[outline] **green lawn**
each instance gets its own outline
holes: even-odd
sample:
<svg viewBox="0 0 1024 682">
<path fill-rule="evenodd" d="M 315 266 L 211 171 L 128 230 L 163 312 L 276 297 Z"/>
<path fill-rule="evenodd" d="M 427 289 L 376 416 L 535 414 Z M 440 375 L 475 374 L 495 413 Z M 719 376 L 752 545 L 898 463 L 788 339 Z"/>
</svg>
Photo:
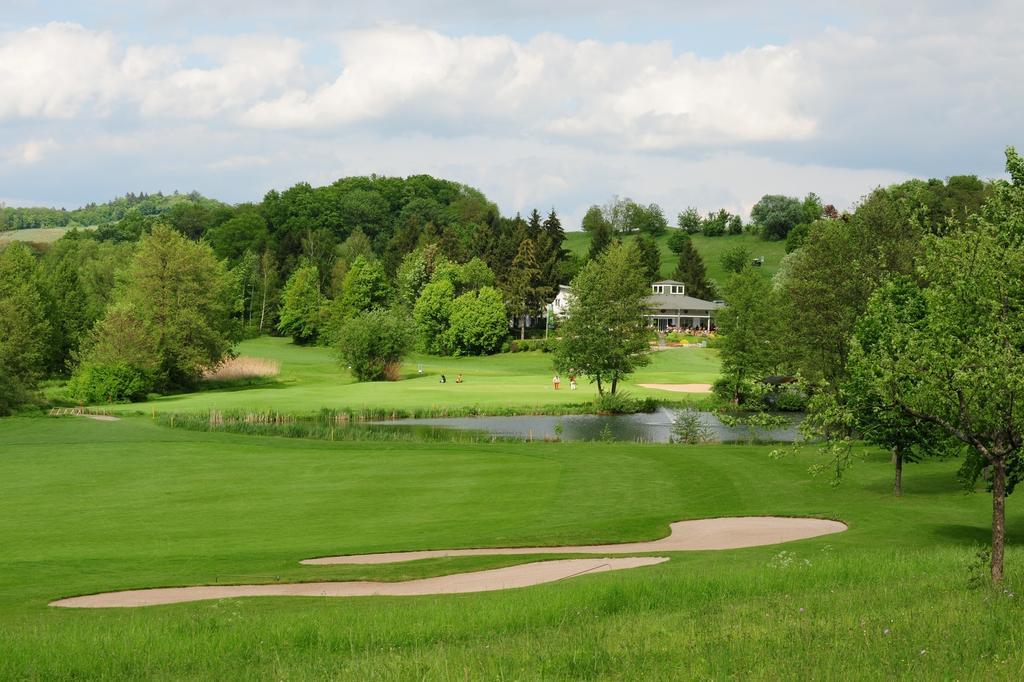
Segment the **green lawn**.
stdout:
<svg viewBox="0 0 1024 682">
<path fill-rule="evenodd" d="M 755 446 L 646 446 L 602 443 L 453 445 L 396 443 L 336 443 L 168 430 L 139 417 L 109 423 L 71 417 L 0 419 L 0 679 L 777 679 L 1019 679 L 1024 672 L 1021 605 L 1024 515 L 1012 497 L 1009 506 L 1008 594 L 967 588 L 974 546 L 987 540 L 988 496 L 964 494 L 955 480 L 956 461 L 908 466 L 903 499 L 889 495 L 891 467 L 882 453 L 858 462 L 838 489 L 807 474 L 812 454 L 777 460 Z M 54 598 L 106 590 L 203 583 L 338 579 L 401 579 L 531 561 L 538 557 L 470 557 L 385 566 L 298 566 L 299 559 L 325 554 L 469 546 L 610 542 L 660 537 L 676 519 L 743 514 L 815 515 L 843 519 L 851 528 L 846 533 L 774 547 L 673 554 L 666 564 L 504 592 L 415 598 L 260 598 L 120 610 L 61 610 L 46 606 Z"/>
<path fill-rule="evenodd" d="M 356 383 L 338 361 L 334 351 L 324 348 L 294 346 L 289 339 L 264 337 L 240 343 L 236 349 L 239 354 L 281 360 L 283 370 L 277 381 L 243 390 L 209 390 L 188 394 L 164 397 L 148 403 L 112 406 L 112 410 L 149 412 L 245 409 L 274 410 L 296 413 L 316 412 L 322 408 L 448 409 L 471 407 L 491 408 L 526 407 L 542 409 L 546 406 L 591 401 L 597 394 L 596 387 L 580 376 L 578 391 L 568 391 L 568 377 L 563 377 L 562 389 L 556 392 L 552 386 L 552 355 L 540 352 L 498 354 L 493 356 L 454 358 L 414 355 L 403 366 L 403 380 L 395 382 Z M 683 399 L 685 395 L 638 387 L 639 383 L 712 383 L 719 374 L 718 353 L 714 349 L 676 348 L 652 353 L 652 363 L 632 376 L 622 389 L 637 397 L 649 395 L 665 399 Z M 455 384 L 458 373 L 464 374 L 464 384 Z M 443 373 L 449 382 L 440 385 L 438 376 Z"/>
<path fill-rule="evenodd" d="M 731 236 L 711 237 L 700 235 L 692 235 L 693 244 L 703 259 L 709 277 L 721 286 L 726 280 L 727 274 L 720 262 L 722 254 L 729 249 L 741 246 L 749 251 L 752 258 L 762 256 L 766 259 L 761 271 L 767 276 L 772 276 L 777 270 L 785 254 L 785 241 L 766 241 L 755 235 L 744 234 Z M 661 267 L 661 275 L 668 278 L 676 268 L 677 256 L 668 249 L 667 242 L 668 234 L 656 239 L 662 254 Z M 582 232 L 567 232 L 566 248 L 574 253 L 586 255 L 590 242 L 590 234 Z"/>
<path fill-rule="evenodd" d="M 0 231 L 0 244 L 16 241 L 21 241 L 37 243 L 52 243 L 64 236 L 72 228 L 56 227 L 51 227 L 47 228 L 35 228 L 15 230 Z M 95 229 L 95 226 L 83 227 L 79 225 L 78 229 L 83 230 Z"/>
</svg>

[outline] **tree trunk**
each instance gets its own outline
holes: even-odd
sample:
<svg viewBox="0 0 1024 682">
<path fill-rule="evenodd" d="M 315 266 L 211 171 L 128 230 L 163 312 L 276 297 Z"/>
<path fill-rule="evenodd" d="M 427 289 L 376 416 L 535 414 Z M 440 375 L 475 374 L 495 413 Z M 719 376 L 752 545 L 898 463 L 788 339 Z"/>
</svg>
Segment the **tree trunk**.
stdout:
<svg viewBox="0 0 1024 682">
<path fill-rule="evenodd" d="M 599 392 L 600 393 L 598 394 L 603 396 L 603 392 L 602 381 L 600 375 L 598 375 L 597 378 L 597 387 Z"/>
<path fill-rule="evenodd" d="M 903 455 L 901 449 L 897 447 L 893 449 L 892 459 L 894 466 L 895 474 L 894 481 L 893 494 L 896 496 L 902 496 L 902 483 Z"/>
<path fill-rule="evenodd" d="M 260 333 L 263 333 L 266 308 L 267 296 L 267 274 L 264 268 L 263 277 L 262 295 L 261 306 L 261 312 L 259 328 Z"/>
<path fill-rule="evenodd" d="M 617 386 L 617 377 L 612 379 L 611 390 L 611 394 L 614 395 L 616 394 Z"/>
<path fill-rule="evenodd" d="M 1000 584 L 1003 579 L 1003 574 L 1005 531 L 1005 497 L 1006 493 L 1005 470 L 1005 459 L 1001 457 L 992 463 L 992 485 L 993 507 L 992 531 L 991 566 L 991 576 L 993 584 Z"/>
<path fill-rule="evenodd" d="M 524 340 L 525 338 L 526 316 L 521 314 L 520 319 L 520 340 Z"/>
</svg>

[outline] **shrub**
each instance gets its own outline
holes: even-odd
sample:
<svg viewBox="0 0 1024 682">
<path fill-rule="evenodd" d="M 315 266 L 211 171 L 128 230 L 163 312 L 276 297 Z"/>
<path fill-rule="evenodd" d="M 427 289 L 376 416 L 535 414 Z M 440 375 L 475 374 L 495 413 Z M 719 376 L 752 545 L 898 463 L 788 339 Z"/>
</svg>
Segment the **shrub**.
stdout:
<svg viewBox="0 0 1024 682">
<path fill-rule="evenodd" d="M 401 358 L 407 353 L 410 343 L 409 335 L 406 330 L 406 321 L 392 311 L 373 310 L 363 312 L 348 320 L 339 335 L 339 346 L 342 359 L 350 368 L 353 375 L 360 381 L 398 380 Z"/>
<path fill-rule="evenodd" d="M 479 355 L 495 353 L 500 349 L 508 334 L 507 316 L 501 294 L 493 287 L 483 287 L 479 290 L 469 292 L 458 297 L 452 304 L 449 329 L 445 332 L 445 338 L 454 355 Z"/>
<path fill-rule="evenodd" d="M 639 412 L 651 413 L 657 409 L 657 401 L 651 398 L 635 399 L 623 390 L 615 394 L 606 393 L 596 398 L 594 404 L 596 412 L 600 414 L 631 414 Z"/>
<path fill-rule="evenodd" d="M 109 364 L 87 362 L 80 365 L 75 371 L 67 386 L 69 395 L 80 402 L 89 403 L 131 402 L 145 400 L 148 393 L 153 387 L 153 379 L 145 371 L 127 363 L 122 362 Z"/>
<path fill-rule="evenodd" d="M 527 339 L 523 340 L 514 340 L 509 343 L 509 351 L 514 353 L 519 352 L 539 351 L 546 352 L 551 352 L 552 347 L 549 343 L 547 339 Z"/>
</svg>

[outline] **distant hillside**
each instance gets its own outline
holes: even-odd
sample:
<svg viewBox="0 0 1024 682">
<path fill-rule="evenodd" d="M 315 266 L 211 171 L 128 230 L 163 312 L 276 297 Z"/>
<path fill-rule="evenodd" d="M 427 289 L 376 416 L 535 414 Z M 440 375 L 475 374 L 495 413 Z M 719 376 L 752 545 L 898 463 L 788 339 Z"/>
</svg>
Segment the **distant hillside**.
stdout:
<svg viewBox="0 0 1024 682">
<path fill-rule="evenodd" d="M 202 204 L 210 206 L 225 206 L 220 202 L 207 198 L 196 192 L 165 194 L 158 192 L 153 194 L 142 193 L 138 194 L 130 193 L 102 204 L 90 203 L 85 206 L 71 210 L 42 207 L 28 207 L 22 208 L 6 207 L 0 208 L 0 231 L 45 228 L 85 227 L 101 225 L 121 220 L 129 211 L 134 210 L 143 215 L 161 215 L 182 204 Z"/>
<path fill-rule="evenodd" d="M 726 282 L 727 274 L 720 262 L 722 254 L 731 248 L 744 247 L 750 252 L 752 258 L 764 256 L 765 262 L 762 272 L 767 276 L 773 275 L 778 269 L 782 259 L 785 255 L 785 241 L 767 241 L 758 236 L 749 234 L 709 237 L 697 234 L 691 237 L 693 244 L 704 261 L 708 277 L 713 280 L 720 286 Z M 675 269 L 677 257 L 667 246 L 668 233 L 656 239 L 661 253 L 661 275 L 668 278 Z M 566 246 L 572 253 L 586 256 L 590 244 L 591 234 L 583 232 L 566 232 Z"/>
</svg>

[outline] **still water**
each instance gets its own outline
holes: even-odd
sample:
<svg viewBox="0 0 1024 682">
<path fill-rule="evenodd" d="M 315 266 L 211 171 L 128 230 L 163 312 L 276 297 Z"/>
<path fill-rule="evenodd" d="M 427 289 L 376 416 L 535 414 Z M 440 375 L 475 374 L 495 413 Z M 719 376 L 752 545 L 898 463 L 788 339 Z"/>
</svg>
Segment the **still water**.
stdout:
<svg viewBox="0 0 1024 682">
<path fill-rule="evenodd" d="M 626 415 L 513 416 L 407 419 L 376 423 L 394 425 L 425 426 L 439 428 L 482 432 L 497 436 L 537 440 L 592 441 L 607 438 L 617 441 L 666 443 L 671 442 L 675 411 L 661 407 L 657 412 Z M 772 430 L 725 426 L 712 412 L 696 412 L 709 435 L 709 442 L 747 442 L 756 441 L 791 442 L 800 437 L 797 428 L 800 419 L 794 415 L 788 427 Z"/>
</svg>

